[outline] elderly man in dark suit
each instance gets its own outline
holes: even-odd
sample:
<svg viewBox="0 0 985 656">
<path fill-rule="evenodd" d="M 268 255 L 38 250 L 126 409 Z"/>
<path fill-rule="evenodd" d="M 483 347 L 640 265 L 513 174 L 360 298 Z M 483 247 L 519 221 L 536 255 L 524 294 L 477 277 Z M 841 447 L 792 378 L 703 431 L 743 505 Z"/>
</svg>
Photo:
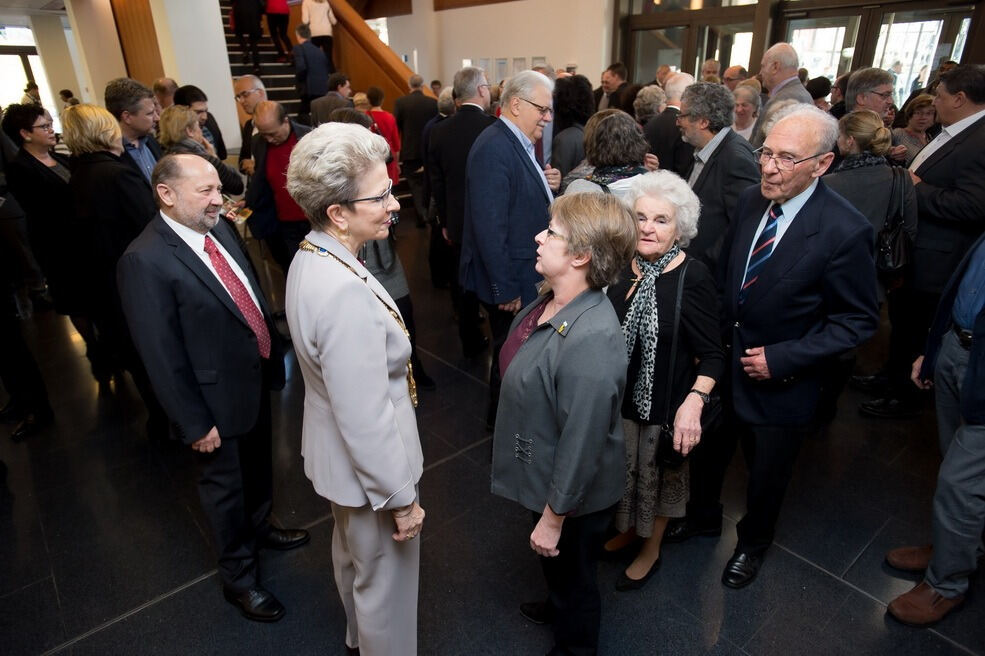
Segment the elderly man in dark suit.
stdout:
<svg viewBox="0 0 985 656">
<path fill-rule="evenodd" d="M 695 81 L 692 75 L 685 73 L 676 73 L 665 79 L 664 88 L 667 98 L 665 110 L 648 121 L 644 127 L 644 135 L 649 143 L 651 151 L 658 159 L 660 168 L 674 172 L 683 177 L 690 171 L 693 163 L 693 146 L 683 140 L 676 121 L 681 111 L 681 98 L 685 89 Z"/>
<path fill-rule="evenodd" d="M 813 104 L 813 99 L 799 79 L 799 58 L 797 52 L 790 44 L 781 42 L 770 47 L 762 57 L 760 71 L 764 88 L 769 90 L 769 99 L 760 112 L 751 134 L 750 141 L 754 148 L 762 147 L 764 140 L 763 128 L 774 106 L 782 100 L 794 100 L 801 103 Z"/>
<path fill-rule="evenodd" d="M 401 144 L 400 157 L 401 167 L 412 194 L 418 227 L 425 227 L 427 215 L 426 202 L 423 191 L 424 182 L 423 177 L 424 153 L 421 145 L 422 129 L 438 112 L 436 99 L 426 95 L 422 91 L 424 80 L 422 76 L 415 74 L 409 78 L 410 93 L 395 100 L 394 117 L 400 134 Z"/>
<path fill-rule="evenodd" d="M 131 165 L 149 182 L 154 165 L 162 156 L 162 149 L 153 135 L 159 116 L 151 89 L 131 78 L 116 78 L 107 84 L 104 94 L 104 103 L 107 109 L 119 123 L 122 134 L 123 152 L 122 160 Z"/>
<path fill-rule="evenodd" d="M 675 526 L 675 542 L 695 534 L 713 534 L 721 531 L 720 485 L 737 440 L 741 440 L 749 468 L 746 514 L 738 524 L 738 544 L 721 577 L 724 585 L 738 589 L 754 581 L 774 534 L 774 529 L 797 453 L 812 421 L 818 403 L 824 363 L 867 340 L 879 326 L 872 224 L 819 179 L 831 164 L 839 127 L 833 117 L 810 104 L 781 119 L 769 133 L 761 155 L 762 182 L 740 194 L 722 268 L 724 273 L 723 334 L 731 351 L 729 376 L 732 424 L 702 461 L 693 462 L 707 482 L 688 506 L 688 518 Z"/>
<path fill-rule="evenodd" d="M 161 211 L 127 249 L 118 265 L 118 281 L 123 307 L 135 344 L 178 438 L 196 452 L 199 473 L 198 488 L 203 509 L 213 529 L 225 598 L 250 620 L 277 621 L 285 611 L 277 599 L 259 583 L 258 548 L 292 549 L 309 541 L 306 531 L 274 528 L 269 521 L 272 494 L 270 390 L 283 386 L 284 370 L 281 350 L 269 311 L 252 266 L 234 229 L 218 216 L 223 202 L 217 172 L 207 160 L 191 154 L 166 156 L 154 169 L 152 182 Z"/>
<path fill-rule="evenodd" d="M 890 353 L 890 371 L 905 371 L 907 365 L 922 349 L 931 318 L 946 283 L 970 245 L 985 229 L 985 147 L 985 74 L 979 66 L 960 66 L 941 74 L 934 105 L 939 120 L 944 127 L 941 133 L 917 154 L 909 167 L 917 199 L 918 231 L 914 245 L 912 275 L 902 292 L 900 313 L 905 320 L 894 323 L 894 330 L 901 329 L 899 348 Z M 919 407 L 899 380 L 885 397 L 861 403 L 860 410 L 870 416 L 893 418 L 909 416 L 919 411 Z"/>
<path fill-rule="evenodd" d="M 283 106 L 275 101 L 265 101 L 258 104 L 255 110 L 254 119 L 258 133 L 252 138 L 252 153 L 256 162 L 255 174 L 250 178 L 245 197 L 245 205 L 253 211 L 247 222 L 253 236 L 258 239 L 265 239 L 273 257 L 286 276 L 291 261 L 300 243 L 310 229 L 310 225 L 302 209 L 295 203 L 286 190 L 286 172 L 291 152 L 301 137 L 310 132 L 311 128 L 299 124 L 289 119 Z"/>
<path fill-rule="evenodd" d="M 464 288 L 475 293 L 486 309 L 494 342 L 493 362 L 490 375 L 490 405 L 486 423 L 494 424 L 500 381 L 498 362 L 500 351 L 515 313 L 535 298 L 540 275 L 535 271 L 536 251 L 534 236 L 547 226 L 549 207 L 560 184 L 560 172 L 552 167 L 541 169 L 536 160 L 534 144 L 541 137 L 544 124 L 552 119 L 552 82 L 545 76 L 534 71 L 523 71 L 506 82 L 501 97 L 501 117 L 480 134 L 469 153 L 466 177 L 465 219 L 459 277 Z"/>
<path fill-rule="evenodd" d="M 463 291 L 458 278 L 458 268 L 461 258 L 465 218 L 466 166 L 471 147 L 480 134 L 497 119 L 487 113 L 490 101 L 489 85 L 485 73 L 477 67 L 466 67 L 456 72 L 453 83 L 453 93 L 461 104 L 452 116 L 434 125 L 429 135 L 428 154 L 428 172 L 431 190 L 435 200 L 437 220 L 444 238 L 451 245 L 453 268 L 451 287 L 452 300 L 458 315 L 459 334 L 464 354 L 469 358 L 485 351 L 489 341 L 482 335 L 478 323 L 479 305 L 474 294 Z"/>
<path fill-rule="evenodd" d="M 689 243 L 688 254 L 705 262 L 711 271 L 715 271 L 726 234 L 735 217 L 735 208 L 740 192 L 760 181 L 759 165 L 748 142 L 731 129 L 735 98 L 724 85 L 700 82 L 686 88 L 681 99 L 681 111 L 677 120 L 683 139 L 694 148 L 693 163 L 686 179 L 701 202 L 701 212 L 697 236 Z"/>
</svg>

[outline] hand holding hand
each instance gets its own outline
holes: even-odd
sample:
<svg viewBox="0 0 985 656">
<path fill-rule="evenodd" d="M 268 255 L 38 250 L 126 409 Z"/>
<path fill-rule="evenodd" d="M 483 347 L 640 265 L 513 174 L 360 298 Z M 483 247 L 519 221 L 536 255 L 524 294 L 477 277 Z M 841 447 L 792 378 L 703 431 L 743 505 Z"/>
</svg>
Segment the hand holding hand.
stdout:
<svg viewBox="0 0 985 656">
<path fill-rule="evenodd" d="M 551 510 L 550 506 L 546 505 L 545 510 L 530 536 L 530 547 L 539 555 L 546 557 L 556 557 L 559 553 L 557 547 L 560 537 L 564 517 L 556 514 Z"/>
<path fill-rule="evenodd" d="M 393 541 L 401 542 L 411 540 L 420 533 L 426 513 L 415 500 L 410 506 L 402 508 L 398 508 L 391 511 L 397 531 L 392 534 Z"/>
<path fill-rule="evenodd" d="M 700 441 L 701 435 L 701 417 L 704 404 L 701 398 L 694 394 L 688 394 L 676 413 L 674 423 L 674 449 L 683 455 L 687 455 Z"/>
<path fill-rule="evenodd" d="M 554 168 L 549 164 L 544 168 L 544 173 L 548 183 L 548 185 L 552 191 L 556 192 L 559 190 L 562 178 L 559 169 Z"/>
<path fill-rule="evenodd" d="M 765 347 L 754 347 L 745 350 L 746 356 L 739 359 L 746 374 L 751 378 L 755 380 L 767 380 L 771 378 L 771 374 L 768 367 L 765 354 Z"/>
<path fill-rule="evenodd" d="M 221 447 L 221 440 L 216 426 L 213 426 L 209 432 L 203 437 L 192 444 L 191 448 L 202 453 L 210 453 Z"/>
</svg>

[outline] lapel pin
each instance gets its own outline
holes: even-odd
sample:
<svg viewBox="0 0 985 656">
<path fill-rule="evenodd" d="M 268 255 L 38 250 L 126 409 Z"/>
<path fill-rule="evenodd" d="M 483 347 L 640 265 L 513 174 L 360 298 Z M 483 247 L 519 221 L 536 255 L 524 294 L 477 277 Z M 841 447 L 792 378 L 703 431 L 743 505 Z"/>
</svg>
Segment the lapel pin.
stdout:
<svg viewBox="0 0 985 656">
<path fill-rule="evenodd" d="M 558 333 L 563 335 L 568 325 L 568 324 L 565 320 L 557 329 Z"/>
</svg>

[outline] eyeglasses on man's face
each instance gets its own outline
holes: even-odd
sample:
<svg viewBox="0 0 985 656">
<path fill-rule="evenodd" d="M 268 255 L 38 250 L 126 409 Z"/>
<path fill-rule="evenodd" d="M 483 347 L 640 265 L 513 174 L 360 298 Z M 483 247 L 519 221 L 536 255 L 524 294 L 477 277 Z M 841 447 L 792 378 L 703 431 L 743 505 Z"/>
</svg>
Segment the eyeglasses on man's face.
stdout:
<svg viewBox="0 0 985 656">
<path fill-rule="evenodd" d="M 880 92 L 872 90 L 868 92 L 880 97 L 884 100 L 889 100 L 893 95 L 892 90 L 884 92 Z"/>
<path fill-rule="evenodd" d="M 757 155 L 761 166 L 765 167 L 770 160 L 774 162 L 778 169 L 784 171 L 793 171 L 797 164 L 822 156 L 827 153 L 819 153 L 800 159 L 796 159 L 790 155 L 776 155 L 769 149 L 762 147 L 753 152 Z"/>
<path fill-rule="evenodd" d="M 247 97 L 251 94 L 260 90 L 259 88 L 254 88 L 245 90 L 235 94 L 235 100 L 239 102 L 245 101 Z"/>
<path fill-rule="evenodd" d="M 539 113 L 542 119 L 549 115 L 553 115 L 553 108 L 547 106 L 543 106 L 533 102 L 523 97 L 519 97 L 519 99 L 524 101 L 533 106 Z"/>
<path fill-rule="evenodd" d="M 386 190 L 382 195 L 353 199 L 344 202 L 346 204 L 350 204 L 360 202 L 369 202 L 374 201 L 380 204 L 381 209 L 385 209 L 391 195 L 393 183 L 391 179 Z"/>
</svg>

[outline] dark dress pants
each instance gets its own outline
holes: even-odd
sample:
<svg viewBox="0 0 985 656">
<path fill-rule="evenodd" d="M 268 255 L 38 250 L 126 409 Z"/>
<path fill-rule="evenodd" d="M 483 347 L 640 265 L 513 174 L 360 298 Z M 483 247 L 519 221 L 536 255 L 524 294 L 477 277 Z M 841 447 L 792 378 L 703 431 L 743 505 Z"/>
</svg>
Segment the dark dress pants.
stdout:
<svg viewBox="0 0 985 656">
<path fill-rule="evenodd" d="M 426 200 L 424 194 L 424 173 L 422 169 L 423 161 L 419 159 L 407 160 L 401 162 L 401 170 L 406 180 L 411 193 L 415 215 L 415 219 L 417 226 L 422 227 L 426 225 L 427 219 L 427 215 Z"/>
<path fill-rule="evenodd" d="M 260 67 L 259 40 L 260 36 L 259 31 L 259 26 L 256 26 L 256 32 L 237 32 L 237 37 L 240 48 L 243 53 L 247 53 L 247 39 L 249 43 L 249 51 L 252 61 L 254 67 Z M 238 25 L 236 30 L 239 30 Z"/>
<path fill-rule="evenodd" d="M 902 287 L 887 293 L 887 307 L 891 328 L 888 360 L 885 369 L 890 382 L 890 395 L 898 398 L 915 399 L 920 396 L 918 390 L 909 379 L 913 362 L 925 349 L 925 342 L 940 299 L 939 294 L 913 290 L 908 282 Z"/>
<path fill-rule="evenodd" d="M 555 644 L 552 654 L 579 656 L 597 654 L 601 615 L 601 599 L 597 580 L 598 558 L 605 534 L 613 515 L 614 507 L 577 517 L 568 517 L 564 520 L 558 546 L 559 555 L 551 558 L 540 557 L 541 566 L 549 589 L 548 602 L 552 609 Z M 534 525 L 540 518 L 540 514 L 534 512 Z"/>
<path fill-rule="evenodd" d="M 487 423 L 490 425 L 494 424 L 499 400 L 501 385 L 501 374 L 499 364 L 499 354 L 508 336 L 509 329 L 515 316 L 515 313 L 500 310 L 497 304 L 483 303 L 489 319 L 493 347 L 489 386 L 490 400 L 487 416 Z M 463 303 L 469 295 L 467 291 L 463 297 Z M 470 319 L 467 314 L 466 320 Z"/>
<path fill-rule="evenodd" d="M 288 35 L 289 14 L 276 14 L 266 13 L 267 23 L 271 39 L 279 55 L 283 55 L 291 53 L 293 45 Z"/>
<path fill-rule="evenodd" d="M 271 252 L 271 256 L 281 269 L 286 279 L 292 259 L 297 252 L 300 243 L 310 231 L 310 223 L 306 220 L 298 221 L 278 221 L 277 227 L 274 233 L 265 239 Z"/>
<path fill-rule="evenodd" d="M 331 74 L 336 71 L 334 64 L 333 53 L 333 36 L 320 35 L 322 36 L 312 36 L 310 40 L 313 44 L 322 49 L 325 54 L 328 61 L 328 73 Z"/>
<path fill-rule="evenodd" d="M 38 366 L 22 335 L 20 322 L 9 308 L 0 307 L 0 343 L 2 347 L 0 354 L 0 381 L 10 398 L 11 405 L 19 416 L 30 414 L 47 414 L 51 412 L 48 395 Z"/>
<path fill-rule="evenodd" d="M 271 529 L 268 520 L 272 503 L 271 416 L 269 392 L 264 385 L 256 425 L 246 434 L 234 436 L 221 436 L 221 447 L 209 454 L 196 452 L 198 469 L 198 490 L 202 507 L 211 525 L 219 558 L 218 569 L 224 588 L 239 592 L 255 587 L 259 579 L 257 538 Z"/>
</svg>

